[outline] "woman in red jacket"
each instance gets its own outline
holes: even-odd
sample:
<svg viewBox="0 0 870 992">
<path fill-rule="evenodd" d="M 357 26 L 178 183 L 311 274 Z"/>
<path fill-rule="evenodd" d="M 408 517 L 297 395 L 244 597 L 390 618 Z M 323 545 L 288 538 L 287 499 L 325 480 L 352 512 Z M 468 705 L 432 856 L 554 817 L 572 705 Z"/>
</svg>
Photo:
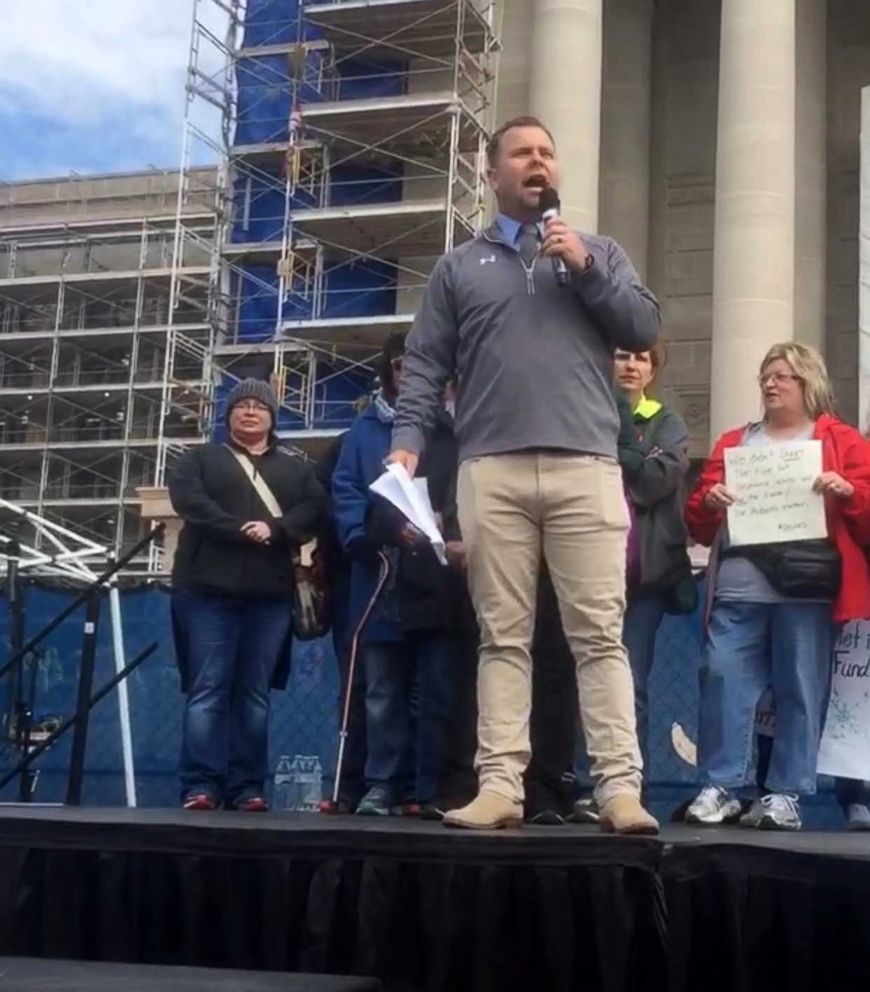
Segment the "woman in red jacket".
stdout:
<svg viewBox="0 0 870 992">
<path fill-rule="evenodd" d="M 713 546 L 708 595 L 711 606 L 701 677 L 699 724 L 699 769 L 703 788 L 687 811 L 687 822 L 714 824 L 738 819 L 742 805 L 735 792 L 746 784 L 752 752 L 754 714 L 759 697 L 771 685 L 777 702 L 777 724 L 765 786 L 768 791 L 740 820 L 743 825 L 771 829 L 800 829 L 799 797 L 815 792 L 817 757 L 828 695 L 835 624 L 870 615 L 870 575 L 863 548 L 870 542 L 870 449 L 859 433 L 834 416 L 832 392 L 822 357 L 810 347 L 789 343 L 772 347 L 762 363 L 759 379 L 764 419 L 724 434 L 717 442 L 685 511 L 690 534 L 700 543 Z M 726 512 L 741 496 L 727 485 L 724 454 L 729 447 L 769 445 L 812 438 L 822 441 L 823 470 L 813 488 L 825 498 L 829 542 L 730 547 Z M 781 553 L 802 553 L 811 575 L 797 595 L 795 563 Z"/>
</svg>

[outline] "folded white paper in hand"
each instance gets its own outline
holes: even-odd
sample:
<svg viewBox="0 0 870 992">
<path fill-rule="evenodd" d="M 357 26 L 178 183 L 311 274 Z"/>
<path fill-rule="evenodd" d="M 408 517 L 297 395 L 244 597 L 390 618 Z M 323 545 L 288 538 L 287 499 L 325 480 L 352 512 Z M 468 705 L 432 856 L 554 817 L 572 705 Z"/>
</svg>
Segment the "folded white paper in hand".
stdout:
<svg viewBox="0 0 870 992">
<path fill-rule="evenodd" d="M 397 463 L 391 463 L 380 477 L 369 486 L 371 490 L 385 499 L 398 509 L 414 527 L 418 529 L 431 543 L 436 555 L 441 563 L 447 565 L 447 560 L 444 539 L 439 530 L 429 496 L 426 479 L 412 479 L 404 467 Z"/>
</svg>

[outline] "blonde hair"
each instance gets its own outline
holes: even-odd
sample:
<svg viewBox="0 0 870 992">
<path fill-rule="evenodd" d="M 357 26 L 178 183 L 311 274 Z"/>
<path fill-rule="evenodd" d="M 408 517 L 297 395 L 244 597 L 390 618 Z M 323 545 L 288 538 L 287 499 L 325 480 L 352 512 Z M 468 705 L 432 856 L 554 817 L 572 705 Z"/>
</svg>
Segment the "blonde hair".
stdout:
<svg viewBox="0 0 870 992">
<path fill-rule="evenodd" d="M 824 359 L 816 349 L 800 343 L 788 342 L 771 346 L 761 363 L 760 370 L 761 375 L 773 361 L 782 360 L 788 363 L 802 382 L 806 412 L 812 420 L 816 420 L 821 414 L 835 414 L 835 404 L 833 391 Z"/>
</svg>

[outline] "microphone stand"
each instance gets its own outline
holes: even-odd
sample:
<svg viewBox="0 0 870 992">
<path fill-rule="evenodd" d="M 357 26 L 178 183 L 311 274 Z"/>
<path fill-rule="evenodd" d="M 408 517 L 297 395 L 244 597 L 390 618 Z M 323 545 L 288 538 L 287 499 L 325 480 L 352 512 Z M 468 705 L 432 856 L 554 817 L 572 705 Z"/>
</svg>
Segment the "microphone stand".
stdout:
<svg viewBox="0 0 870 992">
<path fill-rule="evenodd" d="M 59 726 L 42 742 L 22 758 L 16 766 L 0 778 L 0 790 L 18 775 L 22 773 L 43 753 L 56 743 L 59 738 L 75 724 L 77 732 L 81 725 L 78 711 Z M 108 682 L 95 694 L 86 698 L 83 710 L 86 714 L 126 678 L 158 648 L 158 642 L 152 642 Z M 71 773 L 68 788 L 68 797 L 71 790 L 80 795 L 81 789 L 81 775 L 74 781 Z"/>
<path fill-rule="evenodd" d="M 160 534 L 165 530 L 165 523 L 160 522 L 123 556 L 115 561 L 80 593 L 75 599 L 12 656 L 0 669 L 0 678 L 4 677 L 20 660 L 25 655 L 31 651 L 59 626 L 62 622 L 82 605 L 94 591 L 107 585 L 110 579 L 122 569 Z"/>
<path fill-rule="evenodd" d="M 82 590 L 66 607 L 25 643 L 14 646 L 12 656 L 0 669 L 0 679 L 13 672 L 16 678 L 15 709 L 16 713 L 15 746 L 24 755 L 14 769 L 0 779 L 0 789 L 20 773 L 19 800 L 26 803 L 32 800 L 33 774 L 30 770 L 33 760 L 55 742 L 62 733 L 75 725 L 69 771 L 66 803 L 73 805 L 80 804 L 90 709 L 102 698 L 133 671 L 157 647 L 155 642 L 92 698 L 92 690 L 96 656 L 100 595 L 117 573 L 163 532 L 166 524 L 160 523 L 121 557 L 115 561 Z M 66 721 L 43 742 L 31 751 L 31 726 L 37 666 L 31 661 L 31 689 L 29 706 L 23 697 L 23 662 L 64 620 L 75 612 L 84 602 L 85 608 L 81 659 L 75 715 Z M 18 641 L 23 641 L 23 614 Z M 14 574 L 17 583 L 18 571 L 15 559 Z M 9 567 L 13 572 L 13 560 L 10 554 Z M 7 578 L 7 590 L 12 590 Z M 20 604 L 20 596 L 13 601 Z M 19 716 L 23 722 L 19 730 Z"/>
<path fill-rule="evenodd" d="M 17 661 L 8 674 L 7 682 L 8 686 L 6 722 L 6 735 L 18 752 L 26 752 L 29 746 L 35 688 L 35 670 L 32 656 L 21 651 L 24 637 L 24 602 L 20 571 L 21 548 L 16 527 L 14 531 L 1 531 L 6 540 L 5 554 L 7 561 L 5 589 L 9 607 L 9 644 L 12 655 L 17 657 Z M 32 792 L 32 776 L 25 772 L 20 779 L 19 801 L 29 802 Z M 25 687 L 26 675 L 29 675 L 29 686 Z"/>
</svg>

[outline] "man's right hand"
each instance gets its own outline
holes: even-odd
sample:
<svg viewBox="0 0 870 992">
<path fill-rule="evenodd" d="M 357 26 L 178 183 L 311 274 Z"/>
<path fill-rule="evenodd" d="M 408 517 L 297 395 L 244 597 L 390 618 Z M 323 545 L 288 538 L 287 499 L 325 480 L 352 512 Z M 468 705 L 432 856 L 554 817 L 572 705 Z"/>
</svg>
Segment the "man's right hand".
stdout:
<svg viewBox="0 0 870 992">
<path fill-rule="evenodd" d="M 398 449 L 391 452 L 387 459 L 388 463 L 394 463 L 402 465 L 405 469 L 410 477 L 414 478 L 419 461 L 419 455 L 409 450 Z"/>
</svg>

